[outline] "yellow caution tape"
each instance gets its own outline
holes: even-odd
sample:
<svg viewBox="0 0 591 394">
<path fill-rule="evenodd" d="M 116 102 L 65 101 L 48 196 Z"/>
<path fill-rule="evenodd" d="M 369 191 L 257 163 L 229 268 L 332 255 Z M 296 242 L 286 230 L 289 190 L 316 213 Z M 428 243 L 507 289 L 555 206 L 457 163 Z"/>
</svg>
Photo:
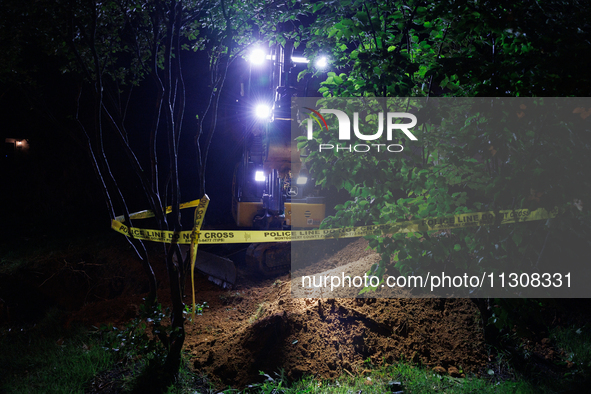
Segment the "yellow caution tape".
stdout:
<svg viewBox="0 0 591 394">
<path fill-rule="evenodd" d="M 199 232 L 201 228 L 203 222 L 203 218 L 207 209 L 210 200 L 206 194 L 200 201 L 195 211 L 194 216 L 194 225 L 192 233 L 190 250 L 191 268 L 192 296 L 192 321 L 195 321 L 196 304 L 195 297 L 195 289 L 194 274 L 197 251 L 199 240 Z"/>
<path fill-rule="evenodd" d="M 224 230 L 218 231 L 208 230 L 204 231 L 200 230 L 210 200 L 206 194 L 202 199 L 181 204 L 181 208 L 196 206 L 194 217 L 194 226 L 192 230 L 176 232 L 136 228 L 123 225 L 121 215 L 112 221 L 111 228 L 127 236 L 133 235 L 134 238 L 149 241 L 184 244 L 190 244 L 192 295 L 192 316 L 194 322 L 196 308 L 195 295 L 194 273 L 198 244 L 262 243 L 267 242 L 283 242 L 361 237 L 368 235 L 381 235 L 446 229 L 488 225 L 497 225 L 547 219 L 555 217 L 558 211 L 549 212 L 543 208 L 533 211 L 525 209 L 481 212 L 456 215 L 376 225 L 330 229 L 285 231 L 279 230 L 241 231 Z M 140 218 L 154 217 L 153 211 L 140 211 L 129 216 L 140 220 Z M 167 207 L 168 214 L 171 207 Z"/>
<path fill-rule="evenodd" d="M 335 238 L 345 238 L 362 237 L 368 235 L 379 235 L 458 228 L 488 225 L 497 225 L 546 219 L 556 217 L 556 211 L 549 212 L 541 208 L 534 211 L 526 209 L 514 210 L 492 211 L 452 215 L 441 217 L 365 226 L 329 229 L 284 231 L 280 230 L 252 230 L 244 231 L 222 230 L 186 231 L 178 232 L 131 228 L 116 220 L 112 221 L 112 229 L 127 236 L 131 233 L 135 238 L 149 241 L 185 244 L 191 244 L 193 239 L 202 244 L 219 244 L 281 242 L 316 240 Z"/>
<path fill-rule="evenodd" d="M 130 219 L 144 219 L 156 216 L 152 210 L 143 210 L 129 215 Z M 192 201 L 180 204 L 179 207 L 181 209 L 199 206 L 200 200 L 198 199 Z M 116 221 L 123 222 L 125 221 L 124 215 L 120 215 L 115 218 Z M 173 207 L 169 206 L 164 209 L 166 214 L 172 212 L 172 208 Z"/>
</svg>

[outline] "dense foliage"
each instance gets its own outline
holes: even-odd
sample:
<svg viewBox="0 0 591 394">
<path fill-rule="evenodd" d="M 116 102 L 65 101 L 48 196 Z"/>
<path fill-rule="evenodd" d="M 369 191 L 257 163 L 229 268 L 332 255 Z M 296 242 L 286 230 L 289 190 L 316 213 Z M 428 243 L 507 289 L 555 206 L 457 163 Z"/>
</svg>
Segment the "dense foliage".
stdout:
<svg viewBox="0 0 591 394">
<path fill-rule="evenodd" d="M 351 200 L 338 206 L 336 215 L 326 220 L 324 226 L 343 226 L 384 223 L 487 210 L 558 208 L 559 215 L 553 220 L 507 225 L 493 225 L 435 233 L 398 234 L 391 237 L 370 236 L 370 245 L 383 255 L 381 264 L 373 269 L 373 274 L 426 272 L 433 267 L 450 273 L 463 271 L 467 266 L 518 272 L 557 271 L 556 261 L 578 262 L 581 268 L 590 247 L 591 223 L 587 209 L 582 206 L 591 196 L 588 169 L 591 144 L 588 110 L 575 99 L 564 101 L 557 107 L 551 107 L 541 98 L 534 100 L 472 100 L 472 104 L 451 106 L 435 109 L 429 107 L 427 99 L 437 97 L 493 97 L 588 96 L 591 91 L 591 81 L 585 72 L 591 40 L 590 25 L 580 17 L 589 4 L 575 1 L 511 2 L 455 1 L 451 2 L 391 1 L 341 1 L 312 5 L 317 15 L 308 32 L 307 49 L 312 56 L 329 54 L 333 66 L 320 90 L 324 97 L 425 97 L 422 101 L 397 99 L 398 108 L 409 110 L 429 121 L 413 130 L 419 141 L 400 140 L 406 153 L 351 154 L 341 151 L 317 152 L 320 143 L 339 144 L 336 130 L 315 132 L 313 141 L 300 138 L 300 146 L 308 148 L 310 165 L 319 185 L 348 190 Z M 375 132 L 377 117 L 370 114 L 363 119 L 371 133 Z M 487 302 L 482 304 L 481 311 L 490 314 Z"/>
</svg>

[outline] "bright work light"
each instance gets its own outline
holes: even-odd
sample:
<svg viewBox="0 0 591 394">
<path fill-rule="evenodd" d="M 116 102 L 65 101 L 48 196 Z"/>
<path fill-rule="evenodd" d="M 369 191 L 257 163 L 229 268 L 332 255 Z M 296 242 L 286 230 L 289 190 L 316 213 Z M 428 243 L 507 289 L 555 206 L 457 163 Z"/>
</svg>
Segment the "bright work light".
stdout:
<svg viewBox="0 0 591 394">
<path fill-rule="evenodd" d="M 307 183 L 308 179 L 309 178 L 305 175 L 299 175 L 296 181 L 297 186 L 298 185 L 305 185 Z"/>
<path fill-rule="evenodd" d="M 307 183 L 308 179 L 308 171 L 306 168 L 306 164 L 304 163 L 300 172 L 296 180 L 296 184 L 299 185 L 304 185 Z"/>
<path fill-rule="evenodd" d="M 271 111 L 270 107 L 264 104 L 260 104 L 255 107 L 255 116 L 260 119 L 266 119 L 270 117 Z"/>
<path fill-rule="evenodd" d="M 257 182 L 261 182 L 265 181 L 264 171 L 256 171 L 255 174 L 255 181 Z"/>
<path fill-rule="evenodd" d="M 318 69 L 323 69 L 327 67 L 328 63 L 328 60 L 324 55 L 316 60 L 315 65 Z"/>
<path fill-rule="evenodd" d="M 259 65 L 263 63 L 265 61 L 266 57 L 266 53 L 260 48 L 254 48 L 250 54 L 250 55 L 249 59 L 252 64 Z"/>
<path fill-rule="evenodd" d="M 291 59 L 294 63 L 309 63 L 309 60 L 304 57 L 292 56 Z"/>
</svg>

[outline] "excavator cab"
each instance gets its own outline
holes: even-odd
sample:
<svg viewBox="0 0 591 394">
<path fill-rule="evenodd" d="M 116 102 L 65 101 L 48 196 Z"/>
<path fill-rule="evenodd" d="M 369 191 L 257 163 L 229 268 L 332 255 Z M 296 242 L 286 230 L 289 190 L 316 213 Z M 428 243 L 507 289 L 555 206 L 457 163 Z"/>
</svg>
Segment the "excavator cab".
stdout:
<svg viewBox="0 0 591 394">
<path fill-rule="evenodd" d="M 245 141 L 241 160 L 235 168 L 232 192 L 232 214 L 238 227 L 260 230 L 272 229 L 279 230 L 318 228 L 325 216 L 325 201 L 315 186 L 312 176 L 305 167 L 305 154 L 297 150 L 296 141 L 292 139 L 291 126 L 291 97 L 306 95 L 305 87 L 297 82 L 298 67 L 292 60 L 293 47 L 288 43 L 285 48 L 279 44 L 275 45 L 267 55 L 264 71 L 250 72 L 245 90 L 245 101 L 247 106 L 255 108 L 259 105 L 256 101 L 266 103 L 271 107 L 268 113 L 260 111 L 265 115 L 253 124 L 248 123 L 249 130 L 245 130 Z M 247 250 L 247 261 L 265 275 L 272 275 L 290 270 L 290 243 L 275 243 L 273 244 L 252 244 Z"/>
</svg>

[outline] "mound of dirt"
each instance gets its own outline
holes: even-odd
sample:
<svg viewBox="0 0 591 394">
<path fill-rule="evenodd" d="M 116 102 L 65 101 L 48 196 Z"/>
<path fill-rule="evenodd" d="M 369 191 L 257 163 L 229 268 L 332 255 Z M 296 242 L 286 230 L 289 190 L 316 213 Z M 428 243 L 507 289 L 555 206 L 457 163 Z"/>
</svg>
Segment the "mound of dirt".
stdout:
<svg viewBox="0 0 591 394">
<path fill-rule="evenodd" d="M 193 356 L 195 369 L 204 371 L 213 379 L 223 384 L 242 385 L 259 380 L 259 371 L 271 373 L 283 368 L 289 378 L 296 379 L 306 373 L 325 378 L 334 378 L 344 373 L 363 373 L 364 362 L 370 359 L 372 364 L 392 363 L 401 359 L 433 367 L 438 366 L 447 369 L 454 367 L 466 371 L 478 371 L 485 363 L 485 349 L 476 306 L 468 299 L 343 299 L 322 299 L 311 296 L 293 299 L 290 276 L 286 275 L 277 279 L 260 282 L 245 279 L 239 287 L 232 291 L 222 291 L 206 283 L 198 293 L 199 300 L 208 302 L 210 308 L 192 324 L 188 325 L 186 347 Z M 365 272 L 379 257 L 366 249 L 367 242 L 359 239 L 332 256 L 322 259 L 318 264 L 306 268 L 306 273 L 325 273 L 335 269 L 335 261 L 347 267 L 351 273 Z"/>
</svg>

